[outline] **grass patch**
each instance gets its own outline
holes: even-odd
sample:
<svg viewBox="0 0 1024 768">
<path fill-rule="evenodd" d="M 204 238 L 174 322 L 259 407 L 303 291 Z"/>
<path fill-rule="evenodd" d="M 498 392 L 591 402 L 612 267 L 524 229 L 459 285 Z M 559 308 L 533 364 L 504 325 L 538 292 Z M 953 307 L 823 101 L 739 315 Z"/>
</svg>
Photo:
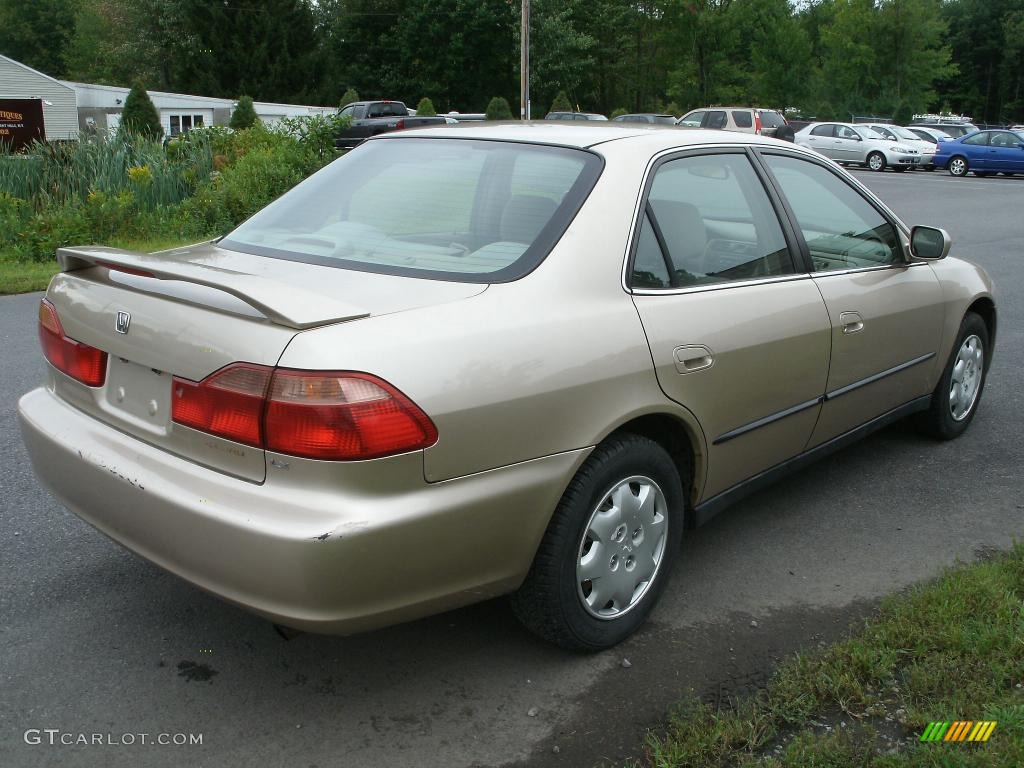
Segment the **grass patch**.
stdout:
<svg viewBox="0 0 1024 768">
<path fill-rule="evenodd" d="M 52 276 L 60 270 L 56 260 L 45 261 L 21 260 L 11 254 L 0 252 L 0 295 L 6 295 L 45 290 Z M 115 237 L 106 245 L 146 253 L 169 249 L 198 242 L 196 237 L 186 239 L 159 237 L 150 239 L 124 238 Z"/>
<path fill-rule="evenodd" d="M 692 766 L 769 766 L 779 768 L 973 766 L 1024 766 L 1024 544 L 1017 544 L 1011 552 L 986 562 L 952 568 L 937 580 L 885 601 L 879 615 L 869 620 L 852 637 L 813 654 L 798 655 L 781 666 L 764 693 L 721 712 L 700 704 L 681 704 L 671 716 L 665 733 L 649 737 L 644 764 L 661 768 Z M 988 743 L 921 743 L 919 739 L 929 721 L 994 720 L 999 722 Z"/>
</svg>

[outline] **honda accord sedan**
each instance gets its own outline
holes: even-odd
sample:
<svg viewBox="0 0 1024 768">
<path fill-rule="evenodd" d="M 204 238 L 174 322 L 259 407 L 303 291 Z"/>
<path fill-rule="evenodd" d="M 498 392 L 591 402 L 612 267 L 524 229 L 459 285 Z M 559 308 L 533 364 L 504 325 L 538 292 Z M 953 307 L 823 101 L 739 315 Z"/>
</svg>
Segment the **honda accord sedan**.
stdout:
<svg viewBox="0 0 1024 768">
<path fill-rule="evenodd" d="M 524 625 L 562 647 L 590 652 L 620 642 L 643 622 L 668 584 L 684 533 L 751 491 L 896 419 L 911 416 L 926 435 L 949 440 L 965 431 L 978 409 L 996 336 L 996 308 L 985 272 L 952 256 L 944 230 L 907 226 L 845 171 L 808 149 L 753 135 L 635 125 L 550 122 L 443 127 L 377 136 L 306 180 L 219 240 L 152 255 L 100 247 L 66 248 L 37 315 L 47 380 L 18 404 L 23 435 L 37 474 L 63 504 L 107 536 L 184 579 L 288 628 L 342 634 L 372 629 L 505 594 Z"/>
</svg>

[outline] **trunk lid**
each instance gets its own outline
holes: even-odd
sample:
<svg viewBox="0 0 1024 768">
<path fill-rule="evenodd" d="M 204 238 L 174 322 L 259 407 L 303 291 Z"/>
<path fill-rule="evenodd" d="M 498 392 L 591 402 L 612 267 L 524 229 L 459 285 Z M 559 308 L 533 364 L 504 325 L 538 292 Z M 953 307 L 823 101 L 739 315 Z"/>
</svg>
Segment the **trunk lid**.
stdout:
<svg viewBox="0 0 1024 768">
<path fill-rule="evenodd" d="M 99 247 L 59 249 L 58 258 L 64 271 L 53 278 L 47 294 L 68 337 L 108 352 L 107 373 L 103 386 L 92 388 L 54 370 L 54 393 L 80 409 L 123 432 L 201 464 L 257 483 L 265 479 L 265 451 L 171 422 L 172 377 L 199 381 L 232 362 L 246 362 L 273 367 L 296 333 L 332 323 L 346 322 L 469 297 L 485 290 L 487 285 L 438 281 L 369 273 L 279 260 L 224 250 L 211 243 L 149 255 Z M 324 361 L 324 368 L 344 368 L 344 357 Z"/>
</svg>

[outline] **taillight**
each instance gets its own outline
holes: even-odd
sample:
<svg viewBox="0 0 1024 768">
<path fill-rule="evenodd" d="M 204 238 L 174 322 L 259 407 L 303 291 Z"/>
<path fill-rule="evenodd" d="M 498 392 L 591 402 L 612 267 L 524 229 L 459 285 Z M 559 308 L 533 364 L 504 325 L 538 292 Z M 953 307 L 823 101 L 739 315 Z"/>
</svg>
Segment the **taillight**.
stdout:
<svg viewBox="0 0 1024 768">
<path fill-rule="evenodd" d="M 265 398 L 272 370 L 263 366 L 240 363 L 226 366 L 198 383 L 174 377 L 172 393 L 172 421 L 234 441 L 262 448 L 263 441 L 262 420 Z"/>
<path fill-rule="evenodd" d="M 398 129 L 404 129 L 405 127 L 405 121 L 403 118 L 399 118 L 396 122 L 395 128 Z"/>
<path fill-rule="evenodd" d="M 332 372 L 277 369 L 242 363 L 221 369 L 199 383 L 175 378 L 171 418 L 178 423 L 232 440 L 286 454 L 322 460 L 355 460 L 377 458 L 427 447 L 437 441 L 437 430 L 428 416 L 408 398 L 385 381 L 368 374 L 353 372 Z"/>
<path fill-rule="evenodd" d="M 40 304 L 38 316 L 38 330 L 41 346 L 45 357 L 54 367 L 78 381 L 92 387 L 101 386 L 105 380 L 107 356 L 106 352 L 74 340 L 65 335 L 55 308 L 45 297 Z"/>
<path fill-rule="evenodd" d="M 277 369 L 274 373 L 269 395 L 265 421 L 267 450 L 323 460 L 349 460 L 374 458 L 427 447 L 437 440 L 437 431 L 430 419 L 407 397 L 379 378 L 367 374 L 348 372 L 317 372 Z"/>
<path fill-rule="evenodd" d="M 754 121 L 755 133 L 760 136 L 762 132 L 762 121 L 759 113 L 755 111 L 754 116 Z"/>
</svg>

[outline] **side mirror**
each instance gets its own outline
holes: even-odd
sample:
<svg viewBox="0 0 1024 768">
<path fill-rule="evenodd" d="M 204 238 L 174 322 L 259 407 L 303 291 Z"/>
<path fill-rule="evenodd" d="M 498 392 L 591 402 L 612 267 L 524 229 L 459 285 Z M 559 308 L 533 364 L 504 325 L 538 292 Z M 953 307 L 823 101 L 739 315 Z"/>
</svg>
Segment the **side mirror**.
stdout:
<svg viewBox="0 0 1024 768">
<path fill-rule="evenodd" d="M 949 234 L 943 229 L 926 226 L 916 226 L 912 228 L 910 242 L 911 253 L 913 257 L 925 260 L 941 260 L 947 256 L 952 246 L 952 240 Z"/>
</svg>

